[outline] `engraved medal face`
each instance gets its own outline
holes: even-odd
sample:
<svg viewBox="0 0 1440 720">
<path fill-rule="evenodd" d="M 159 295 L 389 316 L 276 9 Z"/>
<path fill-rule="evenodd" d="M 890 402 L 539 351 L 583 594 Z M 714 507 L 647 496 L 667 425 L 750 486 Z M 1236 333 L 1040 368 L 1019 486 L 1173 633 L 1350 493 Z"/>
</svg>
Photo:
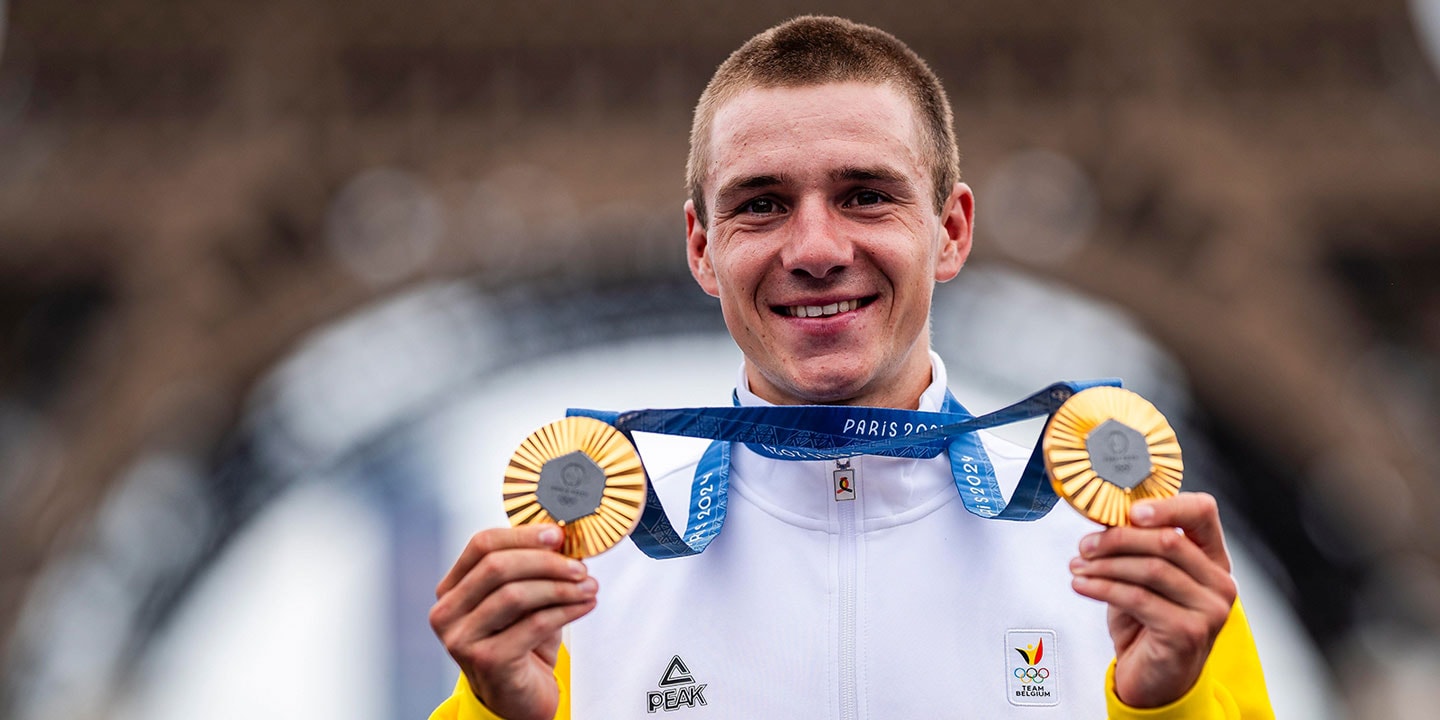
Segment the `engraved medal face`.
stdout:
<svg viewBox="0 0 1440 720">
<path fill-rule="evenodd" d="M 512 526 L 549 522 L 560 524 L 565 534 L 561 552 L 573 558 L 590 557 L 610 548 L 635 529 L 645 498 L 645 472 L 634 446 L 616 428 L 593 418 L 571 417 L 546 425 L 528 436 L 515 451 L 506 470 L 503 488 L 504 506 Z"/>
<path fill-rule="evenodd" d="M 1148 476 L 1153 468 L 1144 437 L 1136 430 L 1113 419 L 1108 419 L 1089 432 L 1085 442 L 1089 458 L 1096 473 L 1103 479 L 1126 490 L 1131 490 Z"/>
<path fill-rule="evenodd" d="M 605 474 L 588 455 L 578 450 L 548 461 L 542 468 L 535 493 L 540 504 L 557 522 L 570 522 L 595 512 L 600 506 L 606 479 Z"/>
<path fill-rule="evenodd" d="M 1130 505 L 1140 499 L 1171 497 L 1179 491 L 1183 470 L 1180 447 L 1172 426 L 1152 404 L 1133 392 L 1113 387 L 1094 387 L 1076 394 L 1063 404 L 1047 426 L 1041 441 L 1043 459 L 1056 493 L 1089 518 L 1106 525 L 1127 525 Z"/>
</svg>

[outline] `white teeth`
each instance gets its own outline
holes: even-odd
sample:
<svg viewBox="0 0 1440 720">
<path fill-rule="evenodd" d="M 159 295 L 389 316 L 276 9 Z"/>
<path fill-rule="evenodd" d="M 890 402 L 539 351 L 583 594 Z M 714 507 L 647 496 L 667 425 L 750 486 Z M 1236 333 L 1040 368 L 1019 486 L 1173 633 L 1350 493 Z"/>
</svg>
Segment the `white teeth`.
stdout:
<svg viewBox="0 0 1440 720">
<path fill-rule="evenodd" d="M 823 306 L 814 305 L 810 306 L 790 306 L 787 310 L 790 315 L 801 318 L 812 317 L 830 316 L 857 309 L 859 300 L 848 300 Z"/>
</svg>

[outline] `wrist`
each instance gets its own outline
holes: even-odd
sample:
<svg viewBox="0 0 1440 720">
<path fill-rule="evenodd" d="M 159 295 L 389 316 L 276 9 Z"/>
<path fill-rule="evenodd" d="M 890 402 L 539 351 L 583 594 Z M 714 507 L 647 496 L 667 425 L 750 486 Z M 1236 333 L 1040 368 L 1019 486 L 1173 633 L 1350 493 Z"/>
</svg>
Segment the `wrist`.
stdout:
<svg viewBox="0 0 1440 720">
<path fill-rule="evenodd" d="M 1119 695 L 1115 677 L 1116 663 L 1113 659 L 1106 673 L 1106 697 L 1108 715 L 1112 720 L 1172 717 L 1205 717 L 1204 711 L 1211 699 L 1211 678 L 1207 667 L 1203 666 L 1194 682 L 1177 697 L 1167 702 L 1160 698 L 1160 703 L 1147 702 L 1148 698 L 1128 698 L 1141 705 L 1132 705 Z"/>
</svg>

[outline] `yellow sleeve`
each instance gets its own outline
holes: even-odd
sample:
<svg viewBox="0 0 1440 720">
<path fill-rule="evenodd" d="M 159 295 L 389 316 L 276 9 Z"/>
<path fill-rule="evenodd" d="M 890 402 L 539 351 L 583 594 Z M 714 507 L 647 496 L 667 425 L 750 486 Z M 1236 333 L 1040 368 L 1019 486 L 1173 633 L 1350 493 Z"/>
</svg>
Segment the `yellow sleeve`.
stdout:
<svg viewBox="0 0 1440 720">
<path fill-rule="evenodd" d="M 452 695 L 431 714 L 430 720 L 503 720 L 481 704 L 462 673 L 458 681 Z M 570 716 L 569 680 L 570 674 L 570 660 L 567 649 L 561 644 L 554 672 L 559 688 L 559 706 L 554 720 L 569 720 Z"/>
<path fill-rule="evenodd" d="M 1238 599 L 1217 639 L 1200 677 L 1185 695 L 1165 707 L 1140 709 L 1128 707 L 1119 700 L 1114 691 L 1114 676 L 1115 664 L 1112 659 L 1106 678 L 1107 716 L 1112 720 L 1168 719 L 1173 720 L 1275 720 L 1254 641 L 1242 608 Z"/>
</svg>

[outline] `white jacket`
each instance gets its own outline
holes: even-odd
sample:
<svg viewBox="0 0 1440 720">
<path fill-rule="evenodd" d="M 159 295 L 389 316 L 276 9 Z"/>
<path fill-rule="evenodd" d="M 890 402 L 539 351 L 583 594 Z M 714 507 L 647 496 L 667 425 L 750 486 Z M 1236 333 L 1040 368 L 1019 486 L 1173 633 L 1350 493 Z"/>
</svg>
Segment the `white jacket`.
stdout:
<svg viewBox="0 0 1440 720">
<path fill-rule="evenodd" d="M 1039 522 L 986 521 L 964 510 L 945 454 L 927 461 L 868 456 L 853 459 L 856 494 L 852 501 L 835 501 L 834 462 L 767 460 L 736 443 L 733 451 L 728 514 L 722 534 L 698 557 L 653 561 L 628 542 L 588 562 L 600 586 L 597 610 L 568 627 L 573 719 L 662 716 L 669 718 L 1104 718 L 1105 673 L 1114 650 L 1107 631 L 1105 606 L 1072 592 L 1068 565 L 1083 535 L 1101 529 L 1062 503 Z M 982 433 L 1001 484 L 1012 490 L 1031 450 Z M 922 397 L 920 410 L 939 411 L 946 387 L 945 365 L 933 354 L 933 381 Z M 686 497 L 694 464 L 655 480 L 663 495 Z M 743 405 L 764 404 L 744 387 L 743 372 L 739 393 Z M 681 531 L 685 503 L 674 503 L 672 519 Z"/>
</svg>

